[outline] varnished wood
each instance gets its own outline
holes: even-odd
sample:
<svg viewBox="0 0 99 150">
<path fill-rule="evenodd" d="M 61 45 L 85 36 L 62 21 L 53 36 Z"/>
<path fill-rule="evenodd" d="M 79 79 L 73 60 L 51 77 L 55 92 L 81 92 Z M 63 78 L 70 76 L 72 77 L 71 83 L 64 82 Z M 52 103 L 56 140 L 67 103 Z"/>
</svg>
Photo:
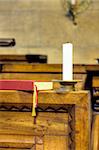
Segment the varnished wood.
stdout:
<svg viewBox="0 0 99 150">
<path fill-rule="evenodd" d="M 63 114 L 57 113 L 59 114 L 53 113 L 39 113 L 36 119 L 36 124 L 34 124 L 34 120 L 30 113 L 28 112 L 1 112 L 0 115 L 0 147 L 7 146 L 5 147 L 28 148 L 32 148 L 33 143 L 35 146 L 36 144 L 36 150 L 40 148 L 42 149 L 45 136 L 50 136 L 54 137 L 55 136 L 59 138 L 61 136 L 64 138 L 66 135 L 65 141 L 68 140 L 68 114 Z M 36 137 L 36 142 L 35 139 L 35 135 Z M 5 136 L 6 134 L 6 138 L 5 140 Z M 3 140 L 3 145 L 2 143 Z M 66 144 L 65 145 L 66 147 Z"/>
<path fill-rule="evenodd" d="M 43 55 L 35 54 L 32 55 L 31 53 L 30 55 L 29 54 L 25 55 L 0 55 L 0 63 L 4 62 L 2 63 L 8 63 L 9 61 L 10 64 L 15 63 L 47 63 L 47 55 Z"/>
<path fill-rule="evenodd" d="M 7 63 L 9 64 L 1 63 L 1 68 L 2 66 L 1 72 L 37 72 L 41 73 L 39 72 L 44 73 L 42 72 L 46 73 L 44 72 L 56 73 L 54 72 L 61 73 L 62 71 L 62 67 L 61 66 L 63 65 L 59 64 L 55 65 L 57 64 L 28 64 L 30 63 L 23 64 L 19 63 L 21 64 L 13 63 L 15 64 L 11 64 Z"/>
<path fill-rule="evenodd" d="M 48 91 L 44 92 L 42 91 L 38 93 L 38 107 L 42 108 L 45 112 L 47 107 L 51 107 L 57 110 L 60 106 L 68 110 L 68 112 L 53 114 L 55 113 L 48 112 L 48 114 L 44 112 L 39 112 L 37 117 L 36 124 L 37 125 L 33 124 L 34 118 L 31 117 L 31 112 L 18 112 L 24 106 L 28 107 L 30 111 L 32 107 L 32 98 L 33 96 L 31 92 L 17 91 L 0 91 L 0 107 L 4 106 L 7 110 L 14 106 L 17 108 L 14 113 L 12 108 L 8 113 L 4 111 L 0 112 L 0 133 L 2 138 L 0 144 L 6 146 L 6 148 L 10 150 L 19 148 L 38 150 L 65 150 L 90 150 L 90 125 L 91 119 L 90 114 L 90 94 L 86 91 L 78 91 L 70 92 L 63 94 L 59 94 L 54 91 Z M 26 62 L 24 63 L 15 61 L 11 62 L 7 63 L 1 61 L 0 68 L 0 79 L 17 79 L 22 80 L 22 79 L 26 80 L 47 81 L 52 81 L 53 79 L 62 80 L 62 64 L 30 64 Z M 78 79 L 84 81 L 76 85 L 76 89 L 83 89 L 86 79 L 87 71 L 92 69 L 95 70 L 99 70 L 99 65 L 79 65 L 75 64 L 73 70 L 74 79 Z M 10 141 L 6 144 L 6 142 L 4 139 L 5 135 L 7 139 L 12 140 L 12 144 Z M 23 140 L 24 142 L 24 136 L 26 139 L 26 143 L 22 145 Z M 39 139 L 39 142 L 35 144 L 35 140 Z M 72 131 L 71 136 L 67 135 Z M 28 143 L 28 137 L 31 138 Z M 20 143 L 14 142 L 20 140 Z M 72 143 L 72 147 L 70 148 L 71 143 Z M 16 139 L 16 135 L 18 135 L 17 137 Z M 71 141 L 74 140 L 74 142 Z M 43 113 L 43 118 L 42 116 Z"/>
<path fill-rule="evenodd" d="M 1 62 L 0 67 L 0 79 L 16 79 L 20 80 L 24 79 L 28 80 L 45 81 L 51 81 L 55 79 L 58 80 L 62 80 L 62 65 L 60 64 L 37 64 L 21 63 L 7 63 Z M 87 71 L 90 70 L 99 70 L 99 65 L 80 65 L 74 64 L 73 71 L 73 79 L 76 80 L 81 80 L 83 81 L 76 84 L 76 89 L 84 89 L 85 81 L 86 81 Z"/>
<path fill-rule="evenodd" d="M 31 136 L 27 136 L 23 135 L 25 136 L 21 135 L 13 135 L 9 134 L 11 135 L 7 134 L 9 135 L 6 134 L 6 136 L 1 134 L 0 135 L 0 147 L 7 147 L 5 148 L 10 147 L 15 148 L 19 148 L 23 149 L 24 148 L 28 148 L 32 147 L 33 144 L 35 144 L 35 137 Z"/>
<path fill-rule="evenodd" d="M 44 74 L 40 73 L 33 73 L 35 74 L 29 73 L 1 73 L 0 75 L 0 79 L 10 79 L 23 80 L 21 79 L 25 80 L 29 80 L 42 81 L 52 81 L 54 79 L 61 79 L 62 77 L 62 75 L 60 74 L 55 74 L 47 73 L 49 74 L 45 73 Z"/>
<path fill-rule="evenodd" d="M 62 73 L 62 64 L 31 64 L 27 63 L 23 64 L 19 63 L 21 64 L 13 63 L 15 64 L 6 63 L 8 64 L 2 63 L 0 64 L 1 66 L 1 71 L 4 72 L 51 72 L 56 73 L 54 72 L 58 73 Z M 80 65 L 74 64 L 73 72 L 75 73 L 79 73 L 83 74 L 85 73 L 86 75 L 86 72 L 91 70 L 96 71 L 94 70 L 99 70 L 99 66 L 98 64 L 96 65 Z"/>
<path fill-rule="evenodd" d="M 37 81 L 40 79 L 42 81 L 50 81 L 54 79 L 61 80 L 62 78 L 62 64 L 42 64 L 28 63 L 28 61 L 26 59 L 26 55 L 0 55 L 0 79 L 24 79 L 33 80 L 33 79 Z M 76 85 L 76 89 L 84 89 L 84 86 L 87 74 L 87 70 L 88 71 L 94 70 L 93 71 L 99 70 L 99 64 L 94 64 L 96 65 L 90 64 L 74 64 L 73 69 L 73 75 L 74 80 L 78 79 L 83 81 L 81 82 Z"/>
<path fill-rule="evenodd" d="M 92 129 L 92 136 L 91 134 L 92 140 L 92 144 L 91 142 L 92 146 L 92 150 L 99 150 L 99 114 L 94 114 L 93 116 Z"/>
<path fill-rule="evenodd" d="M 0 133 L 3 134 L 11 134 L 24 135 L 28 135 L 32 136 L 37 135 L 41 136 L 46 135 L 50 135 L 48 136 L 55 135 L 61 135 L 63 136 L 68 135 L 68 114 L 64 113 L 63 114 L 59 113 L 56 114 L 56 113 L 39 112 L 36 118 L 36 124 L 34 124 L 34 119 L 31 114 L 31 112 L 0 112 Z"/>
<path fill-rule="evenodd" d="M 23 64 L 27 64 L 32 65 L 28 63 L 30 62 L 28 62 L 26 56 L 28 55 L 12 55 L 14 54 L 10 55 L 12 54 L 8 55 L 2 54 L 0 56 L 0 62 L 1 64 L 5 64 L 9 65 L 8 64 L 12 65 L 15 64 L 17 65 L 18 62 L 18 65 L 23 62 L 26 62 Z M 99 64 L 74 64 L 74 72 L 77 73 L 86 73 L 86 71 L 91 70 L 95 70 L 93 71 L 98 70 L 99 70 Z M 34 64 L 32 63 L 33 66 L 37 65 L 38 66 L 39 66 L 39 68 L 42 68 L 42 70 L 48 66 L 47 68 L 49 72 L 49 70 L 53 70 L 55 72 L 59 71 L 57 72 L 62 72 L 62 65 L 58 64 L 43 64 L 44 68 L 40 67 L 41 65 L 42 67 L 42 64 Z M 37 69 L 38 67 L 37 66 L 36 68 Z M 44 70 L 47 71 L 46 69 Z"/>
<path fill-rule="evenodd" d="M 73 104 L 77 104 L 82 100 L 84 96 L 86 97 L 88 96 L 88 92 L 86 91 L 80 91 L 68 92 L 63 94 L 59 93 L 61 94 L 56 93 L 56 91 L 51 90 L 49 91 L 39 91 L 38 97 L 39 101 L 38 102 L 39 106 L 41 105 L 45 106 L 43 105 L 56 105 Z M 20 106 L 25 104 L 27 106 L 32 106 L 32 96 L 33 96 L 32 92 L 17 91 L 11 90 L 0 90 L 0 104 L 7 105 L 5 106 L 10 105 L 16 104 L 16 106 Z M 89 103 L 88 101 L 87 103 Z"/>
<path fill-rule="evenodd" d="M 64 145 L 64 143 L 69 143 L 68 140 L 75 140 L 75 144 L 73 149 L 80 150 L 90 150 L 90 100 L 89 93 L 86 91 L 73 92 L 69 92 L 64 94 L 58 94 L 54 91 L 44 91 L 46 92 L 41 91 L 40 93 L 39 91 L 38 97 L 39 101 L 38 102 L 38 106 L 42 107 L 43 109 L 47 107 L 48 106 L 55 108 L 60 107 L 66 107 L 71 106 L 71 108 L 69 108 L 68 115 L 66 115 L 64 112 L 62 117 L 62 114 L 59 120 L 59 114 L 57 117 L 57 112 L 54 117 L 52 116 L 50 117 L 50 112 L 48 116 L 48 119 L 42 120 L 46 124 L 46 120 L 48 123 L 50 128 L 49 129 L 48 134 L 46 131 L 43 139 L 45 144 L 43 145 L 43 149 L 45 150 L 49 150 L 50 148 L 54 150 L 56 150 L 57 144 L 58 141 L 62 141 L 59 139 L 63 139 L 61 144 L 60 142 L 59 146 L 60 144 L 59 149 L 63 150 L 69 146 L 70 145 Z M 15 112 L 8 113 L 8 119 L 4 117 L 4 113 L 6 115 L 7 113 L 2 112 L 1 117 L 1 124 L 2 128 L 1 131 L 1 135 L 5 133 L 5 136 L 13 127 L 12 134 L 14 134 L 14 130 L 17 124 L 18 124 L 19 132 L 23 126 L 23 130 L 20 135 L 23 134 L 27 136 L 26 134 L 30 134 L 31 137 L 33 133 L 31 130 L 32 130 L 32 123 L 29 123 L 32 122 L 27 119 L 31 118 L 29 115 L 29 117 L 22 115 L 12 115 Z M 32 93 L 27 93 L 16 91 L 0 91 L 0 103 L 7 106 L 10 105 L 15 105 L 19 107 L 24 104 L 27 106 L 31 106 L 32 104 Z M 66 141 L 66 136 L 69 132 L 69 128 L 71 129 L 72 128 L 72 134 L 71 138 L 69 139 L 69 136 Z M 67 123 L 65 115 L 66 116 L 68 116 L 69 114 L 68 121 L 68 127 L 67 125 L 68 130 L 66 130 L 66 126 L 62 127 L 62 124 Z M 73 117 L 74 118 L 72 122 L 73 126 L 69 127 L 69 126 L 70 119 L 71 121 Z M 47 121 L 49 118 L 52 118 L 52 122 L 56 122 L 57 123 L 53 124 L 49 121 Z M 49 132 L 53 135 L 48 135 L 49 131 L 53 130 L 52 131 L 54 130 L 54 132 Z M 51 137 L 51 144 L 50 146 L 48 142 Z M 42 123 L 43 122 L 37 121 L 37 125 Z M 47 126 L 44 127 L 44 123 L 43 125 L 43 129 L 46 128 Z M 3 124 L 7 122 L 8 121 L 9 122 L 5 125 Z M 17 147 L 21 148 L 17 145 L 16 144 L 16 149 Z M 9 124 L 10 127 L 8 129 L 8 124 Z M 13 117 L 18 118 L 19 122 L 18 120 Z M 64 121 L 64 116 L 65 117 L 65 123 Z M 70 109 L 73 107 L 75 109 Z M 30 126 L 28 127 L 28 122 Z M 30 113 L 25 113 L 28 114 L 32 114 Z M 10 119 L 11 119 L 11 123 L 10 123 Z M 26 124 L 23 122 L 27 122 Z M 41 129 L 40 127 L 40 131 L 42 131 Z M 64 131 L 65 135 L 63 133 Z M 3 137 L 2 140 L 4 140 Z M 12 127 L 11 125 L 12 122 Z M 41 149 L 42 150 L 42 146 Z"/>
<path fill-rule="evenodd" d="M 50 136 L 48 135 L 44 137 L 44 149 L 47 150 L 53 150 L 51 149 L 56 150 L 68 150 L 68 142 L 67 137 L 59 136 Z M 57 146 L 56 144 L 57 142 Z M 50 141 L 50 142 L 49 143 L 49 141 Z M 54 141 L 54 142 L 53 143 L 53 141 Z M 60 142 L 61 141 L 63 142 Z"/>
<path fill-rule="evenodd" d="M 98 86 L 99 88 L 99 76 L 94 76 L 92 80 L 92 86 L 97 88 Z"/>
</svg>

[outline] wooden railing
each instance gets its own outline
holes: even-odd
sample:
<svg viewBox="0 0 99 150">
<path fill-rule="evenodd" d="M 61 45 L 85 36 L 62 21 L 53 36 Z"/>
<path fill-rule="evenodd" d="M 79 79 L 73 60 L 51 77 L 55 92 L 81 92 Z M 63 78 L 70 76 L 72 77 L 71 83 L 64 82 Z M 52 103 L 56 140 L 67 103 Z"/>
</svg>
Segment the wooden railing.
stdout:
<svg viewBox="0 0 99 150">
<path fill-rule="evenodd" d="M 0 105 L 1 109 L 0 114 L 0 142 L 0 146 L 5 149 L 18 148 L 24 149 L 25 148 L 30 149 L 32 148 L 37 150 L 45 148 L 44 150 L 55 149 L 55 144 L 59 143 L 57 150 L 63 149 L 84 150 L 90 150 L 90 127 L 91 121 L 90 112 L 90 97 L 88 91 L 79 91 L 85 89 L 86 84 L 90 82 L 87 81 L 88 77 L 88 71 L 95 71 L 99 70 L 99 65 L 74 64 L 73 69 L 73 78 L 78 80 L 82 80 L 82 82 L 77 83 L 76 87 L 77 91 L 71 93 L 65 94 L 60 95 L 53 92 L 44 92 L 39 93 L 39 103 L 38 112 L 37 125 L 34 125 L 31 114 L 32 98 L 32 93 L 28 93 L 23 91 L 0 91 Z M 37 81 L 52 81 L 53 79 L 62 80 L 62 64 L 44 64 L 30 63 L 26 60 L 21 61 L 20 57 L 13 56 L 15 57 L 6 56 L 4 57 L 0 56 L 0 79 L 36 80 Z M 39 134 L 35 137 L 34 134 L 40 133 L 48 133 L 50 129 L 51 126 L 51 131 L 55 131 L 54 140 L 52 134 L 51 136 L 42 134 L 43 136 Z M 98 83 L 95 77 L 93 83 L 96 87 Z M 59 131 L 59 137 L 56 136 L 57 128 Z M 68 130 L 72 130 L 71 134 Z M 66 136 L 62 134 L 66 132 Z M 48 144 L 50 140 L 52 144 Z M 56 124 L 56 130 L 54 127 Z M 59 116 L 56 115 L 56 111 L 57 113 Z M 27 112 L 28 113 L 24 113 L 24 111 Z M 35 128 L 35 133 L 33 131 Z M 55 120 L 56 122 L 54 126 Z M 71 142 L 72 140 L 72 144 L 70 144 Z M 43 122 L 42 120 L 43 117 Z M 6 141 L 5 139 L 6 136 Z M 71 145 L 71 149 L 70 148 Z"/>
</svg>

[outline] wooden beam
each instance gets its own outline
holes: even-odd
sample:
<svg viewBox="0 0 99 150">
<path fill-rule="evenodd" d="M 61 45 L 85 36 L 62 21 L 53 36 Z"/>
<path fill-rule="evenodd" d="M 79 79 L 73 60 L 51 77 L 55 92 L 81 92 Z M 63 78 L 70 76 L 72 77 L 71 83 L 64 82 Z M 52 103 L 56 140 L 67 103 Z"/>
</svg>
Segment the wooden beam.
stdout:
<svg viewBox="0 0 99 150">
<path fill-rule="evenodd" d="M 88 92 L 86 91 L 80 91 L 68 92 L 63 94 L 59 94 L 52 90 L 48 91 L 39 91 L 38 96 L 38 105 L 62 105 L 66 103 L 67 104 L 76 104 L 82 99 L 83 99 L 84 96 L 88 95 Z M 27 106 L 32 106 L 32 98 L 33 100 L 32 96 L 33 96 L 32 92 L 17 91 L 9 90 L 0 90 L 0 102 L 1 106 L 2 104 L 7 106 L 7 104 L 10 105 L 16 104 L 16 106 L 24 105 L 25 104 Z"/>
<path fill-rule="evenodd" d="M 30 72 L 34 73 L 32 72 L 51 73 L 62 73 L 62 64 L 33 64 L 25 63 L 21 64 L 23 63 L 18 64 L 16 63 L 12 64 L 8 63 L 1 63 L 0 66 L 1 66 L 0 68 L 1 72 Z M 98 64 L 96 65 L 86 65 L 78 64 L 74 64 L 74 68 L 73 69 L 74 73 L 81 73 L 83 74 L 87 72 L 85 71 L 95 70 L 93 71 L 98 70 L 99 70 L 99 66 Z"/>
</svg>

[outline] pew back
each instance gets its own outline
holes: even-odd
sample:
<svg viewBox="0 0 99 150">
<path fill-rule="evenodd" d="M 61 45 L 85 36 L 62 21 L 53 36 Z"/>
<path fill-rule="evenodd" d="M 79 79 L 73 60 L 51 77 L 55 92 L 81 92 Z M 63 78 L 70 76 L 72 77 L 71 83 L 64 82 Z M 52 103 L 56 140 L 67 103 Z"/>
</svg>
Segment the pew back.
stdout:
<svg viewBox="0 0 99 150">
<path fill-rule="evenodd" d="M 46 64 L 26 63 L 15 63 L 9 62 L 11 63 L 6 63 L 2 62 L 0 65 L 0 79 L 10 79 L 27 80 L 44 81 L 51 81 L 55 79 L 58 80 L 62 80 L 62 65 L 60 64 Z M 93 70 L 99 70 L 99 65 L 82 65 L 74 64 L 73 69 L 73 79 L 76 80 L 82 80 L 82 82 L 77 83 L 76 88 L 77 89 L 84 89 L 85 81 L 86 81 L 87 71 L 92 69 Z"/>
</svg>

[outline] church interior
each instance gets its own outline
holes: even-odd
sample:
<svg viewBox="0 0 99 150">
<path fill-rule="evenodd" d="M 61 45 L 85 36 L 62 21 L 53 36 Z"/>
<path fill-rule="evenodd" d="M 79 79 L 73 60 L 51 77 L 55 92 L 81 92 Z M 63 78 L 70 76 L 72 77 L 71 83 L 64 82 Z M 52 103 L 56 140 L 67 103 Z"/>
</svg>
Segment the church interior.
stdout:
<svg viewBox="0 0 99 150">
<path fill-rule="evenodd" d="M 99 0 L 0 0 L 0 150 L 99 150 L 99 49 Z"/>
</svg>

